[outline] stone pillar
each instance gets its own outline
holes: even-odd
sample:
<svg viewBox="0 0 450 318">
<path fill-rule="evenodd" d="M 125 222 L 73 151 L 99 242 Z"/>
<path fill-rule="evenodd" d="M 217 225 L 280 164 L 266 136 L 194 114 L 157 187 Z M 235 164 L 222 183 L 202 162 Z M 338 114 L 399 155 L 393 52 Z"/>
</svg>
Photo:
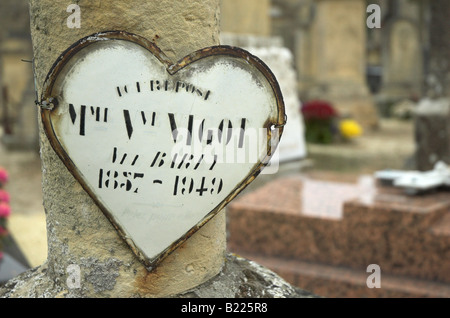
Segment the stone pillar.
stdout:
<svg viewBox="0 0 450 318">
<path fill-rule="evenodd" d="M 296 62 L 300 69 L 300 92 L 304 100 L 320 99 L 330 101 L 337 109 L 341 115 L 353 117 L 365 127 L 372 128 L 377 126 L 378 118 L 374 103 L 370 95 L 365 76 L 366 60 L 366 2 L 362 0 L 317 0 L 313 6 L 312 13 L 308 12 L 307 16 L 312 19 L 307 34 L 303 32 L 299 58 L 304 61 Z"/>
<path fill-rule="evenodd" d="M 429 96 L 433 98 L 442 97 L 450 97 L 450 21 L 448 18 L 448 14 L 450 10 L 450 2 L 443 0 L 429 1 L 431 15 L 430 20 L 429 34 L 430 32 L 430 47 L 427 78 L 427 91 Z"/>
<path fill-rule="evenodd" d="M 416 148 L 415 157 L 416 169 L 424 171 L 433 169 L 435 165 L 438 161 L 442 161 L 450 166 L 450 98 L 441 98 L 439 99 L 424 99 L 420 101 L 415 110 L 414 123 Z"/>
<path fill-rule="evenodd" d="M 66 168 L 51 147 L 41 127 L 40 134 L 44 203 L 47 219 L 48 241 L 48 260 L 39 270 L 45 272 L 40 283 L 30 281 L 14 291 L 11 296 L 35 295 L 97 297 L 128 297 L 132 296 L 159 297 L 176 294 L 197 286 L 218 274 L 222 269 L 225 257 L 226 241 L 224 212 L 220 213 L 161 263 L 155 271 L 148 272 L 118 234 L 112 225 Z M 105 30 L 122 30 L 142 36 L 154 41 L 173 62 L 200 48 L 218 44 L 218 0 L 196 1 L 167 0 L 153 1 L 126 0 L 120 1 L 78 1 L 81 11 L 81 28 L 68 28 L 66 21 L 71 13 L 66 12 L 68 4 L 46 0 L 30 0 L 31 29 L 38 90 L 40 97 L 43 82 L 52 65 L 61 53 L 76 41 L 88 35 Z M 79 288 L 70 288 L 67 282 L 77 274 L 77 269 L 79 274 Z"/>
<path fill-rule="evenodd" d="M 381 97 L 386 102 L 391 103 L 406 98 L 412 98 L 416 99 L 422 95 L 423 85 L 423 65 L 425 42 L 421 30 L 425 29 L 422 21 L 424 14 L 422 7 L 424 3 L 400 0 L 392 7 L 392 11 L 383 26 L 383 47 L 382 58 L 383 72 Z"/>
<path fill-rule="evenodd" d="M 430 47 L 426 87 L 427 91 L 427 98 L 420 101 L 416 109 L 415 116 L 415 131 L 416 151 L 415 155 L 416 165 L 418 170 L 429 170 L 433 168 L 437 161 L 442 161 L 450 166 L 450 30 L 450 21 L 448 18 L 448 13 L 450 9 L 450 2 L 442 0 L 429 1 L 430 19 L 430 24 L 429 29 L 430 35 Z"/>
<path fill-rule="evenodd" d="M 36 114 L 34 104 L 34 97 L 31 97 L 31 104 L 26 102 L 30 101 L 27 97 L 34 93 L 34 87 L 32 79 L 32 70 L 31 63 L 25 63 L 21 60 L 31 60 L 31 42 L 29 38 L 29 25 L 28 4 L 28 0 L 5 0 L 0 2 L 0 38 L 3 37 L 0 41 L 0 91 L 0 115 L 4 120 L 2 129 L 6 133 L 1 136 L 0 140 L 7 148 L 16 148 L 31 147 L 35 149 L 37 145 L 37 135 Z M 3 99 L 2 92 L 7 96 L 7 105 L 1 105 Z"/>
<path fill-rule="evenodd" d="M 271 0 L 220 0 L 221 21 L 220 26 L 222 31 L 238 34 L 250 34 L 260 36 L 269 36 L 271 33 L 270 8 Z"/>
<path fill-rule="evenodd" d="M 418 31 L 410 21 L 404 20 L 398 20 L 391 24 L 388 42 L 386 46 L 387 51 L 385 57 L 383 80 L 383 94 L 388 95 L 391 99 L 416 98 L 421 95 L 422 89 L 422 78 L 423 70 L 422 63 L 422 50 Z"/>
</svg>

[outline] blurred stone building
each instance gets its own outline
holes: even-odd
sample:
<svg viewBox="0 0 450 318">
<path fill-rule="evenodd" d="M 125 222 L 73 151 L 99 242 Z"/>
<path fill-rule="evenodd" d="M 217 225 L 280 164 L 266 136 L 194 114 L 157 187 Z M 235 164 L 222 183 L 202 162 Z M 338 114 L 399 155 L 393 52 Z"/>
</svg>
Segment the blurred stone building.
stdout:
<svg viewBox="0 0 450 318">
<path fill-rule="evenodd" d="M 442 160 L 450 164 L 450 104 L 449 100 L 450 74 L 450 2 L 445 0 L 221 0 L 222 12 L 222 32 L 277 38 L 277 43 L 292 52 L 296 74 L 297 93 L 302 103 L 319 99 L 331 102 L 341 116 L 355 118 L 365 129 L 378 128 L 380 117 L 413 117 L 417 150 L 412 165 L 421 170 L 430 170 L 438 160 Z M 379 21 L 379 27 L 371 28 L 368 22 L 375 18 Z M 380 11 L 372 11 L 369 5 L 375 5 Z"/>
<path fill-rule="evenodd" d="M 353 117 L 366 127 L 376 127 L 380 116 L 389 115 L 391 106 L 396 103 L 405 99 L 417 100 L 424 95 L 424 83 L 429 51 L 430 31 L 430 16 L 429 1 L 423 0 L 271 0 L 257 1 L 260 9 L 256 12 L 242 8 L 233 10 L 231 7 L 236 5 L 234 0 L 222 0 L 222 6 L 228 9 L 222 11 L 222 30 L 228 32 L 246 32 L 258 35 L 281 36 L 284 45 L 293 52 L 298 79 L 298 93 L 302 100 L 323 99 L 332 102 L 342 115 Z M 370 4 L 377 4 L 381 10 L 380 14 L 381 28 L 369 28 L 366 22 L 371 13 L 366 10 Z M 268 17 L 262 17 L 260 12 L 268 12 Z M 251 1 L 241 1 L 249 5 Z"/>
<path fill-rule="evenodd" d="M 37 111 L 34 101 L 35 99 L 32 66 L 31 62 L 32 58 L 32 51 L 29 26 L 28 1 L 24 0 L 0 0 L 0 104 L 1 140 L 7 147 L 16 148 L 36 148 L 38 143 L 37 130 Z"/>
<path fill-rule="evenodd" d="M 274 33 L 283 34 L 286 45 L 294 51 L 299 81 L 298 90 L 303 101 L 318 99 L 330 101 L 337 109 L 341 116 L 352 117 L 366 127 L 376 127 L 378 120 L 376 109 L 366 81 L 367 54 L 366 50 L 367 30 L 365 23 L 366 17 L 366 2 L 362 0 L 337 0 L 332 1 L 322 0 L 313 1 L 307 0 L 292 1 L 273 0 L 273 27 Z"/>
<path fill-rule="evenodd" d="M 315 99 L 328 100 L 336 107 L 341 115 L 353 117 L 365 127 L 374 128 L 378 126 L 379 116 L 389 116 L 394 106 L 403 100 L 417 102 L 425 96 L 448 94 L 448 48 L 444 43 L 448 33 L 449 8 L 447 0 L 239 0 L 221 0 L 221 17 L 222 43 L 248 47 L 278 47 L 292 55 L 292 66 L 296 75 L 289 77 L 296 89 L 300 104 Z M 32 51 L 29 36 L 28 4 L 26 0 L 1 0 L 0 5 L 0 117 L 4 142 L 12 146 L 27 146 L 36 144 L 36 112 L 31 63 L 22 60 L 32 61 Z M 377 4 L 380 9 L 381 28 L 370 29 L 365 22 L 370 14 L 367 10 L 368 4 Z M 229 34 L 240 35 L 231 40 Z M 258 54 L 270 53 L 259 50 Z"/>
</svg>

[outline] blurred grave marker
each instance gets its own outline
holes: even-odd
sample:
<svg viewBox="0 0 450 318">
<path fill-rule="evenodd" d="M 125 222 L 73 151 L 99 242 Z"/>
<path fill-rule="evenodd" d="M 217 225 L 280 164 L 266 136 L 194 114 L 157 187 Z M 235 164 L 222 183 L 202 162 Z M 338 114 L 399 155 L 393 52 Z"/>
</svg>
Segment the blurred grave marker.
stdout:
<svg viewBox="0 0 450 318">
<path fill-rule="evenodd" d="M 424 99 L 420 101 L 415 111 L 415 136 L 416 146 L 415 161 L 417 169 L 422 171 L 431 170 L 438 161 L 442 161 L 448 165 L 450 162 L 450 99 L 446 98 L 438 99 Z"/>
</svg>

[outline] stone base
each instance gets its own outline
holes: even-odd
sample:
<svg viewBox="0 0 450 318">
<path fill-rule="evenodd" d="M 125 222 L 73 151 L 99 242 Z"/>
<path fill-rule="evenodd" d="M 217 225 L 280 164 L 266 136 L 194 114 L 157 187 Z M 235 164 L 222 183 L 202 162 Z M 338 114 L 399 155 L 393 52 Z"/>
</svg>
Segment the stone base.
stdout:
<svg viewBox="0 0 450 318">
<path fill-rule="evenodd" d="M 227 254 L 225 260 L 223 269 L 218 275 L 205 283 L 193 289 L 181 294 L 171 296 L 165 298 L 309 298 L 318 297 L 313 294 L 304 290 L 292 286 L 276 274 L 252 261 L 231 254 Z M 64 282 L 53 281 L 49 276 L 46 264 L 30 270 L 9 281 L 6 285 L 0 288 L 0 298 L 14 298 L 19 297 L 32 298 L 43 297 L 48 298 L 65 297 L 69 298 L 78 297 L 83 297 L 83 295 L 79 294 L 77 289 L 67 290 Z M 139 295 L 123 295 L 120 297 L 146 297 L 146 295 Z"/>
<path fill-rule="evenodd" d="M 347 267 L 339 267 L 327 265 L 321 263 L 307 262 L 276 257 L 266 257 L 255 255 L 245 254 L 246 257 L 255 261 L 262 265 L 272 269 L 289 282 L 295 286 L 301 286 L 306 290 L 312 290 L 319 295 L 325 295 L 329 298 L 442 298 L 450 298 L 450 286 L 446 284 L 402 276 L 381 273 L 381 283 L 380 288 L 368 288 L 366 283 L 369 273 L 364 269 L 355 269 Z"/>
<path fill-rule="evenodd" d="M 236 255 L 228 254 L 223 271 L 213 279 L 202 285 L 192 290 L 177 296 L 182 298 L 186 297 L 215 298 L 316 298 L 317 296 L 305 290 L 290 285 L 283 279 L 273 272 L 262 266 L 254 262 Z"/>
<path fill-rule="evenodd" d="M 371 187 L 369 182 L 359 184 L 317 181 L 300 177 L 291 177 L 276 180 L 253 192 L 239 198 L 228 207 L 229 250 L 264 264 L 292 283 L 325 297 L 370 297 L 389 297 L 395 295 L 415 296 L 436 295 L 436 285 L 441 286 L 440 295 L 450 295 L 450 205 L 450 192 L 444 190 L 410 198 L 398 189 Z M 378 264 L 381 269 L 382 288 L 379 292 L 368 291 L 365 281 L 370 274 L 365 272 L 370 264 Z M 404 280 L 417 287 L 401 292 Z M 389 279 L 395 283 L 382 284 Z M 350 274 L 342 276 L 341 270 Z"/>
</svg>

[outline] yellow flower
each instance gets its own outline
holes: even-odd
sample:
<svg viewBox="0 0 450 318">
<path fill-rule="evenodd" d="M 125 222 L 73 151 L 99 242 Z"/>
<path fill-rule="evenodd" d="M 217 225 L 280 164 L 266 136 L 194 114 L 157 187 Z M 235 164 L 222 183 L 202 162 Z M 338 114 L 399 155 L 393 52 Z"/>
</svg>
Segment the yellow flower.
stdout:
<svg viewBox="0 0 450 318">
<path fill-rule="evenodd" d="M 362 134 L 362 129 L 360 125 L 355 121 L 350 119 L 346 119 L 339 122 L 339 129 L 342 136 L 346 138 L 353 138 L 358 136 Z"/>
</svg>

